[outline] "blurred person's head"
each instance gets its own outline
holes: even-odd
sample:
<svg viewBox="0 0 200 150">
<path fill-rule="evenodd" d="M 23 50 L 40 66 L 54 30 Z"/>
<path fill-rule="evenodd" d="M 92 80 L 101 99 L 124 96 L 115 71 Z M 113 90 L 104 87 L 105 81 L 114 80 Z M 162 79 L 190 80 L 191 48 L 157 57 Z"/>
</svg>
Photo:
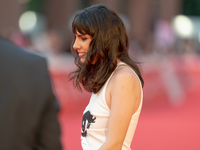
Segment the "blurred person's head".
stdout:
<svg viewBox="0 0 200 150">
<path fill-rule="evenodd" d="M 45 45 L 46 49 L 45 47 L 47 53 L 50 52 L 48 53 L 58 54 L 63 53 L 64 49 L 64 38 L 61 33 L 57 30 L 53 29 L 50 29 L 44 32 L 44 34 L 43 38 L 44 38 Z"/>
</svg>

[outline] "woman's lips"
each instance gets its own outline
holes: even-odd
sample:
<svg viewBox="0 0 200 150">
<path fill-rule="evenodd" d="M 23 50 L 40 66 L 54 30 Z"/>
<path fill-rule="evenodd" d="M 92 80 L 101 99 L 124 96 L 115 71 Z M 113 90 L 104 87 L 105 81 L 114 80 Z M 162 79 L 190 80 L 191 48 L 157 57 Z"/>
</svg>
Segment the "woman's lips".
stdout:
<svg viewBox="0 0 200 150">
<path fill-rule="evenodd" d="M 80 57 L 83 57 L 86 53 L 78 53 L 79 58 Z"/>
</svg>

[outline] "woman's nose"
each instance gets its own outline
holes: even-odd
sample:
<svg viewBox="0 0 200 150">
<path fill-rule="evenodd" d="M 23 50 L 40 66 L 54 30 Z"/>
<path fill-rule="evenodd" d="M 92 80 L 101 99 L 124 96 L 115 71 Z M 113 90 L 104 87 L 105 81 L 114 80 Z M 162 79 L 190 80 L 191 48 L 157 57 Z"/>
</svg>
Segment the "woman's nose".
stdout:
<svg viewBox="0 0 200 150">
<path fill-rule="evenodd" d="M 80 48 L 80 45 L 77 39 L 74 41 L 73 47 L 76 51 L 77 50 Z"/>
</svg>

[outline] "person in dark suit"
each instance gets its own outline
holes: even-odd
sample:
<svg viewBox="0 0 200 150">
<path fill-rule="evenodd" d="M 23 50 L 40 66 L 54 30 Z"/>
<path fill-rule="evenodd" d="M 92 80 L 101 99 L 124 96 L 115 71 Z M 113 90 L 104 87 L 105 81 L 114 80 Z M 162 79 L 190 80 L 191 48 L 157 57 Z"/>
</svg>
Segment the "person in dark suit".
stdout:
<svg viewBox="0 0 200 150">
<path fill-rule="evenodd" d="M 60 127 L 59 123 L 57 119 L 57 114 L 59 110 L 59 106 L 57 102 L 56 98 L 53 92 L 52 87 L 48 73 L 47 68 L 47 64 L 45 58 L 26 52 L 22 49 L 13 44 L 9 41 L 0 37 L 0 150 L 58 150 L 62 149 L 60 141 Z"/>
</svg>

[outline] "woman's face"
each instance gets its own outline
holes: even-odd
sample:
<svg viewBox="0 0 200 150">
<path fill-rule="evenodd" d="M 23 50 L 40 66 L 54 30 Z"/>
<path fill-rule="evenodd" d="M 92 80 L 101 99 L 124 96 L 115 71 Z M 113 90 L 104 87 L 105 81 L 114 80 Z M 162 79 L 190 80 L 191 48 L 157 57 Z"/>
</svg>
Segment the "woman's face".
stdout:
<svg viewBox="0 0 200 150">
<path fill-rule="evenodd" d="M 78 32 L 75 34 L 75 41 L 73 45 L 73 47 L 76 51 L 77 50 L 79 58 L 80 56 L 80 60 L 83 64 L 84 63 L 86 58 L 90 43 L 92 39 L 92 36 L 91 36 L 87 34 L 83 35 Z"/>
</svg>

